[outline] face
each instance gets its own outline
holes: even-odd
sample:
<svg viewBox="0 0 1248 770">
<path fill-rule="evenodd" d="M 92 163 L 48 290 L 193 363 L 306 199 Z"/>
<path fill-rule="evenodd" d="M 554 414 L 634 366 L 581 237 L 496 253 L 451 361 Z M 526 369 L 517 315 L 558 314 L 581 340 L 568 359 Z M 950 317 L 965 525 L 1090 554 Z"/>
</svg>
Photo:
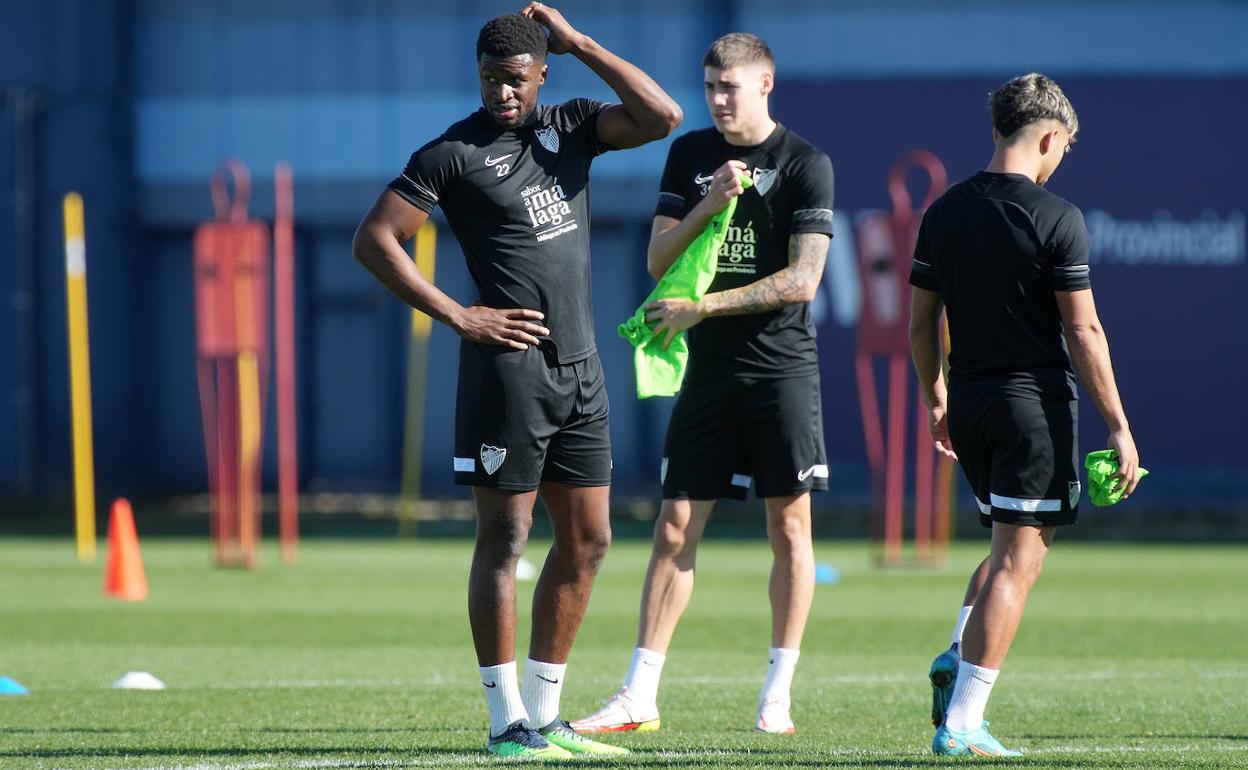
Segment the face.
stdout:
<svg viewBox="0 0 1248 770">
<path fill-rule="evenodd" d="M 745 133 L 751 125 L 768 118 L 768 95 L 773 88 L 774 76 L 764 63 L 724 68 L 705 67 L 705 97 L 716 129 L 725 134 Z"/>
<path fill-rule="evenodd" d="M 545 62 L 528 54 L 502 58 L 481 55 L 478 64 L 478 69 L 482 102 L 491 119 L 501 128 L 515 128 L 525 123 L 536 107 L 540 88 L 545 81 L 547 69 Z"/>
</svg>

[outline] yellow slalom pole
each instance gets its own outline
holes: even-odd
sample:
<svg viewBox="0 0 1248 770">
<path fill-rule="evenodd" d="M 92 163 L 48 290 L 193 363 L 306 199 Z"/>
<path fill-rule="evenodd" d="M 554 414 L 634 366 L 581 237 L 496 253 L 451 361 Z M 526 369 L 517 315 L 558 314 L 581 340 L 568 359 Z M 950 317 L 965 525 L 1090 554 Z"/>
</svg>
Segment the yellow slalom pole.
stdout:
<svg viewBox="0 0 1248 770">
<path fill-rule="evenodd" d="M 414 308 L 411 312 L 411 330 L 406 398 L 406 414 L 401 489 L 402 498 L 410 505 L 414 505 L 420 494 L 420 478 L 423 454 L 424 405 L 426 389 L 429 340 L 432 328 L 432 318 Z M 427 221 L 415 235 L 414 256 L 417 269 L 426 280 L 434 281 L 437 231 L 433 221 Z M 414 530 L 405 519 L 400 522 L 401 534 L 412 534 Z"/>
<path fill-rule="evenodd" d="M 238 478 L 239 546 L 244 567 L 257 567 L 256 549 L 260 533 L 259 478 L 262 433 L 258 359 L 255 344 L 258 336 L 254 278 L 248 273 L 235 282 L 235 301 L 238 335 L 242 346 L 237 358 L 237 377 L 239 422 L 238 429 Z M 241 264 L 249 264 L 249 255 L 239 254 Z"/>
<path fill-rule="evenodd" d="M 254 350 L 246 349 L 239 353 L 237 365 L 239 417 L 239 467 L 237 487 L 239 491 L 239 543 L 244 565 L 253 568 L 257 564 L 256 550 L 260 527 L 258 504 L 258 485 L 261 444 L 260 398 L 257 355 Z"/>
<path fill-rule="evenodd" d="M 63 199 L 69 352 L 75 492 L 75 526 L 78 559 L 86 564 L 94 561 L 96 547 L 92 420 L 91 405 L 85 250 L 85 232 L 82 196 L 72 191 Z"/>
</svg>

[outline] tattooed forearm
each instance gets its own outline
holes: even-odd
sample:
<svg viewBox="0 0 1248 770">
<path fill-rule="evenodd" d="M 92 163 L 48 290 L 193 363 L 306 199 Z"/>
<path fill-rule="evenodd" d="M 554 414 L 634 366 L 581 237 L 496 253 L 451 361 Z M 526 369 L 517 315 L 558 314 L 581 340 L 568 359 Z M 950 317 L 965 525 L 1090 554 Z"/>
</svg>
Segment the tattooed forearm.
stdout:
<svg viewBox="0 0 1248 770">
<path fill-rule="evenodd" d="M 777 309 L 785 305 L 811 301 L 822 275 L 830 239 L 826 234 L 805 233 L 791 236 L 788 245 L 789 266 L 746 286 L 705 295 L 699 304 L 705 315 L 733 315 L 761 313 Z"/>
</svg>

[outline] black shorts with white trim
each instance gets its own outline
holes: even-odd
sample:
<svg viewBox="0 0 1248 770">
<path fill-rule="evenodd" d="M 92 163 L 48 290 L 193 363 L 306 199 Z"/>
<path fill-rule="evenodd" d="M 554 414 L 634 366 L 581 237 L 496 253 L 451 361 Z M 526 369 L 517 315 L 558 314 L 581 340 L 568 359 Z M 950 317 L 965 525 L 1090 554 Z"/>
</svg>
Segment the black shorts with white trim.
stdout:
<svg viewBox="0 0 1248 770">
<path fill-rule="evenodd" d="M 456 484 L 519 491 L 535 490 L 544 480 L 576 486 L 606 486 L 610 484 L 611 462 L 607 396 L 603 370 L 597 354 L 560 366 L 554 353 L 544 345 L 520 350 L 461 341 L 457 399 L 454 467 Z"/>
<path fill-rule="evenodd" d="M 810 490 L 827 490 L 828 469 L 823 434 L 819 378 L 817 374 L 780 378 L 733 376 L 685 384 L 677 400 L 668 427 L 661 477 L 664 499 L 714 500 L 720 498 L 745 500 L 752 485 L 758 498 L 791 496 Z"/>
<path fill-rule="evenodd" d="M 1038 398 L 955 386 L 950 388 L 948 414 L 950 435 L 959 463 L 974 493 L 984 526 L 991 527 L 993 521 L 1018 525 L 1047 526 L 1068 525 L 1076 522 L 1080 493 L 1077 436 L 1077 401 L 1043 400 Z"/>
</svg>

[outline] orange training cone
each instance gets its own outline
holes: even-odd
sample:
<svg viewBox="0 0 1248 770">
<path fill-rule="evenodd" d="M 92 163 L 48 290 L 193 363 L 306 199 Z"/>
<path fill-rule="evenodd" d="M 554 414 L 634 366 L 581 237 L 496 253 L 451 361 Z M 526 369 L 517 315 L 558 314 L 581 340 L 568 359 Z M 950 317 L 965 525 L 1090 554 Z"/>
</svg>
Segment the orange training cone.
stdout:
<svg viewBox="0 0 1248 770">
<path fill-rule="evenodd" d="M 103 588 L 105 594 L 126 601 L 142 601 L 148 596 L 148 588 L 130 503 L 125 498 L 118 498 L 112 504 L 108 534 L 108 549 Z"/>
</svg>

